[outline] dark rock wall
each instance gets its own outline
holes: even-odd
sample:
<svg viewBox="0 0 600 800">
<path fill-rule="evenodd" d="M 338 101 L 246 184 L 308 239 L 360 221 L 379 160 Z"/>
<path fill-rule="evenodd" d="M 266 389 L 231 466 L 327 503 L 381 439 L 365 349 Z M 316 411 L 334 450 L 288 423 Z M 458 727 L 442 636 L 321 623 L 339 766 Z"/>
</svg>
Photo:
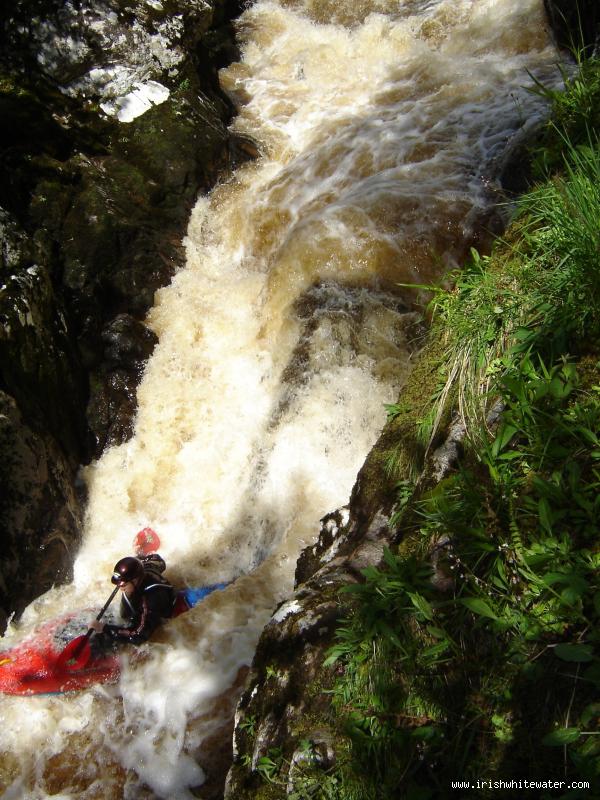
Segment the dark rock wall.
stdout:
<svg viewBox="0 0 600 800">
<path fill-rule="evenodd" d="M 134 0 L 20 0 L 1 16 L 0 39 L 0 345 L 0 525 L 4 556 L 0 563 L 0 632 L 7 614 L 19 610 L 54 583 L 68 577 L 81 532 L 81 501 L 75 489 L 77 466 L 131 435 L 136 406 L 135 391 L 145 362 L 157 339 L 142 323 L 157 288 L 167 283 L 182 259 L 181 240 L 197 193 L 208 190 L 223 172 L 248 155 L 244 143 L 232 142 L 227 126 L 234 110 L 218 87 L 217 70 L 237 55 L 231 21 L 240 11 L 238 0 L 214 0 L 210 3 L 170 0 L 152 5 Z M 160 98 L 139 116 L 126 115 L 149 86 Z"/>
<path fill-rule="evenodd" d="M 600 5 L 597 0 L 544 0 L 545 8 L 559 47 L 577 52 L 582 50 L 582 55 L 589 56 L 593 53 L 597 53 L 600 42 Z"/>
<path fill-rule="evenodd" d="M 49 432 L 26 425 L 15 399 L 0 390 L 0 450 L 2 457 L 0 468 L 0 516 L 3 528 L 3 546 L 0 576 L 0 596 L 2 600 L 0 611 L 0 627 L 5 625 L 8 612 L 21 612 L 28 602 L 45 589 L 70 578 L 72 561 L 78 539 L 81 522 L 81 512 L 73 477 L 73 469 L 60 446 Z"/>
<path fill-rule="evenodd" d="M 2 559 L 0 563 L 0 627 L 2 631 L 8 613 L 21 611 L 28 601 L 57 581 L 68 578 L 80 530 L 81 514 L 74 485 L 76 468 L 87 438 L 85 408 L 88 392 L 75 341 L 70 337 L 63 300 L 53 285 L 48 268 L 32 260 L 30 238 L 4 212 L 0 218 L 0 239 L 2 254 L 0 277 L 0 529 L 2 537 Z"/>
</svg>

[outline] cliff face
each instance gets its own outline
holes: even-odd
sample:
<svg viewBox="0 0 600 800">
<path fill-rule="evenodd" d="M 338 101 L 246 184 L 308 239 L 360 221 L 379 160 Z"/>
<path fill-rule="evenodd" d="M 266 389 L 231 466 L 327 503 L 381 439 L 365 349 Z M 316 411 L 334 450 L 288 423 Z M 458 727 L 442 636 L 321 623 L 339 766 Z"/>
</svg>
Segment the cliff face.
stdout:
<svg viewBox="0 0 600 800">
<path fill-rule="evenodd" d="M 3 117 L 0 193 L 1 278 L 0 301 L 0 401 L 4 409 L 0 438 L 0 519 L 4 549 L 0 578 L 0 630 L 7 613 L 20 610 L 33 598 L 67 576 L 81 530 L 81 499 L 77 497 L 76 474 L 79 464 L 99 455 L 105 446 L 128 439 L 135 410 L 135 389 L 144 362 L 156 340 L 141 322 L 157 288 L 167 283 L 181 259 L 181 240 L 196 193 L 207 190 L 222 171 L 253 154 L 248 143 L 231 140 L 226 127 L 233 110 L 218 86 L 217 70 L 236 54 L 230 20 L 240 11 L 236 2 L 146 4 L 134 2 L 66 3 L 49 0 L 22 0 L 5 16 L 0 34 L 0 109 Z"/>
</svg>

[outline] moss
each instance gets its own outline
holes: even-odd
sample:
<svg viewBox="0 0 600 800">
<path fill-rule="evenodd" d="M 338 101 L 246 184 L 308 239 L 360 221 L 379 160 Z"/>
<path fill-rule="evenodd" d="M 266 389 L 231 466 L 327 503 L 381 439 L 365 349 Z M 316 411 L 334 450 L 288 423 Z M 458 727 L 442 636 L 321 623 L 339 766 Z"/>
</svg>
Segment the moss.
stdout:
<svg viewBox="0 0 600 800">
<path fill-rule="evenodd" d="M 600 352 L 595 347 L 596 343 L 589 343 L 592 348 L 591 352 L 585 353 L 577 362 L 578 386 L 582 392 L 589 392 L 594 390 L 600 383 Z"/>
<path fill-rule="evenodd" d="M 187 213 L 187 204 L 195 200 L 198 184 L 206 188 L 213 183 L 217 173 L 226 164 L 226 146 L 227 134 L 225 123 L 227 112 L 215 98 L 210 98 L 183 86 L 166 101 L 156 106 L 128 125 L 126 130 L 120 129 L 118 137 L 114 142 L 114 152 L 143 173 L 146 180 L 151 182 L 161 194 L 157 198 L 163 212 L 175 213 L 178 220 L 181 213 Z"/>
<path fill-rule="evenodd" d="M 393 409 L 394 416 L 385 426 L 380 437 L 370 452 L 359 474 L 353 493 L 351 503 L 353 507 L 360 507 L 362 515 L 370 517 L 379 509 L 384 509 L 389 513 L 396 500 L 395 489 L 400 480 L 414 482 L 419 476 L 425 465 L 425 457 L 429 443 L 427 436 L 427 419 L 431 412 L 433 400 L 445 378 L 445 348 L 441 334 L 435 331 L 430 333 L 427 343 L 416 359 L 415 365 Z M 438 434 L 430 445 L 432 449 L 438 445 L 451 417 L 451 397 L 439 421 Z"/>
</svg>

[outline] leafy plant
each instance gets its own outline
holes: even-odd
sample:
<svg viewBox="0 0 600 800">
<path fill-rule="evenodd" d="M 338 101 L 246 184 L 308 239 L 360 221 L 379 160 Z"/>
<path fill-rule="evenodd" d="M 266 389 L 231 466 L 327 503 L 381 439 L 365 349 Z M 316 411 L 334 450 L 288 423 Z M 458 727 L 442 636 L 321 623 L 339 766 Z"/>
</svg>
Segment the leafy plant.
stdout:
<svg viewBox="0 0 600 800">
<path fill-rule="evenodd" d="M 249 737 L 254 737 L 256 733 L 256 721 L 257 723 L 256 715 L 247 715 L 239 724 L 239 728 L 245 732 L 246 732 Z"/>
<path fill-rule="evenodd" d="M 256 770 L 261 776 L 265 780 L 271 783 L 276 781 L 283 763 L 283 758 L 281 748 L 270 748 L 265 756 L 258 759 L 256 766 Z"/>
<path fill-rule="evenodd" d="M 468 434 L 459 470 L 436 487 L 426 489 L 410 475 L 399 475 L 393 526 L 410 525 L 398 552 L 385 551 L 383 566 L 363 569 L 361 582 L 347 586 L 343 594 L 351 608 L 324 663 L 338 670 L 332 701 L 352 742 L 352 762 L 373 797 L 409 796 L 425 787 L 443 797 L 449 775 L 497 774 L 504 764 L 549 775 L 571 774 L 590 779 L 600 776 L 597 693 L 600 686 L 600 363 L 596 345 L 600 331 L 600 153 L 597 136 L 600 81 L 598 61 L 571 78 L 565 74 L 566 94 L 548 94 L 555 107 L 560 143 L 560 164 L 552 154 L 553 177 L 520 200 L 511 230 L 489 257 L 474 252 L 449 291 L 436 287 L 431 301 L 432 335 L 444 343 L 445 353 L 431 413 L 423 416 L 420 428 L 430 443 L 449 409 L 461 416 Z M 403 401 L 387 408 L 393 423 L 408 412 Z M 562 762 L 557 763 L 553 748 L 560 748 Z"/>
</svg>

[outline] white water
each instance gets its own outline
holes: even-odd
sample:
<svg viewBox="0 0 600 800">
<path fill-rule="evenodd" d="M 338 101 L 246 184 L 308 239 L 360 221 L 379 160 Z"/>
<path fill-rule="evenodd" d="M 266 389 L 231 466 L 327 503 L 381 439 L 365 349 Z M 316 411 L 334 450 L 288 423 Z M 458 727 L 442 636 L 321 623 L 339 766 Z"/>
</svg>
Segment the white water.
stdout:
<svg viewBox="0 0 600 800">
<path fill-rule="evenodd" d="M 150 643 L 126 654 L 120 684 L 65 696 L 0 699 L 0 786 L 6 798 L 188 798 L 205 777 L 199 763 L 214 764 L 239 691 L 240 669 L 249 664 L 262 627 L 293 585 L 294 563 L 302 547 L 317 537 L 319 517 L 347 501 L 358 470 L 385 421 L 384 403 L 394 401 L 408 370 L 415 318 L 403 311 L 396 283 L 427 281 L 459 262 L 495 198 L 490 162 L 502 153 L 509 138 L 545 113 L 538 99 L 525 91 L 529 70 L 544 80 L 555 80 L 555 53 L 544 32 L 542 0 L 363 0 L 356 2 L 259 0 L 239 21 L 245 58 L 222 73 L 222 83 L 241 105 L 235 127 L 259 141 L 265 155 L 198 203 L 188 226 L 187 265 L 158 296 L 148 322 L 161 339 L 140 386 L 136 436 L 127 444 L 110 450 L 84 473 L 90 495 L 84 543 L 76 561 L 74 583 L 39 598 L 5 637 L 8 647 L 43 622 L 72 608 L 101 605 L 109 591 L 113 562 L 129 551 L 135 531 L 149 524 L 159 532 L 172 581 L 194 585 L 238 578 L 233 585 L 162 629 Z"/>
</svg>

